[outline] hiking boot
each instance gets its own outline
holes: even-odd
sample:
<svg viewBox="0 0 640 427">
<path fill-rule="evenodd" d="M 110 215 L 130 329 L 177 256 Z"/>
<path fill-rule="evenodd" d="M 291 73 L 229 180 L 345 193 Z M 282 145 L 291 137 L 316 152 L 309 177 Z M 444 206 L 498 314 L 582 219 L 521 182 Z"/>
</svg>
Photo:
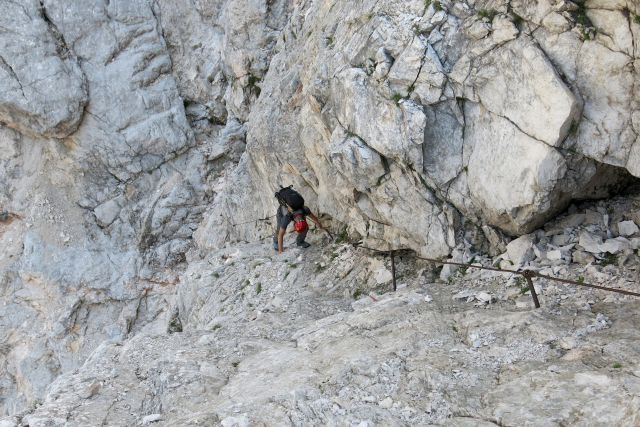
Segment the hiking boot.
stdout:
<svg viewBox="0 0 640 427">
<path fill-rule="evenodd" d="M 309 243 L 302 241 L 304 242 L 297 243 L 297 246 L 301 248 L 307 248 L 311 246 Z"/>
</svg>

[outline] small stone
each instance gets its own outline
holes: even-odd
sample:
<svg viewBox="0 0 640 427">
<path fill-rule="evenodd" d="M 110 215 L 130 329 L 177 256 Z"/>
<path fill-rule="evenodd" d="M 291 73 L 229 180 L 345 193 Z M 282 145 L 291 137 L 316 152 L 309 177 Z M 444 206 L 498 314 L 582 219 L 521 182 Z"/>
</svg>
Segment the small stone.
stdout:
<svg viewBox="0 0 640 427">
<path fill-rule="evenodd" d="M 380 285 L 390 282 L 392 279 L 392 274 L 387 268 L 383 267 L 381 267 L 374 273 L 374 277 L 377 284 Z"/>
<path fill-rule="evenodd" d="M 160 414 L 152 414 L 145 416 L 142 420 L 142 424 L 145 425 L 162 420 L 162 415 Z"/>
<path fill-rule="evenodd" d="M 585 222 L 586 216 L 587 215 L 578 213 L 576 214 L 570 215 L 558 221 L 557 225 L 562 228 L 574 228 L 580 225 Z"/>
<path fill-rule="evenodd" d="M 228 151 L 228 147 L 220 143 L 216 143 L 209 146 L 206 154 L 207 155 L 207 159 L 211 161 L 216 160 L 226 155 Z"/>
<path fill-rule="evenodd" d="M 606 240 L 600 247 L 600 252 L 607 252 L 612 254 L 616 254 L 622 252 L 627 249 L 631 249 L 631 242 L 627 239 L 623 237 L 616 237 L 618 238 L 610 239 Z"/>
<path fill-rule="evenodd" d="M 552 244 L 556 246 L 563 246 L 569 243 L 571 238 L 567 235 L 563 234 L 557 234 L 559 235 L 554 235 L 552 238 Z"/>
<path fill-rule="evenodd" d="M 496 299 L 490 294 L 486 292 L 481 292 L 477 294 L 476 293 L 475 298 L 478 300 L 484 303 L 490 303 Z"/>
<path fill-rule="evenodd" d="M 247 416 L 243 414 L 243 415 L 232 417 L 232 416 L 224 418 L 221 422 L 222 427 L 249 427 L 250 425 L 249 421 Z"/>
<path fill-rule="evenodd" d="M 498 265 L 500 269 L 508 270 L 513 269 L 514 265 L 513 263 L 508 260 L 504 260 L 500 261 L 499 265 Z"/>
<path fill-rule="evenodd" d="M 504 43 L 504 42 L 515 39 L 519 33 L 519 31 L 515 25 L 508 19 L 499 16 L 494 19 L 492 23 L 492 27 L 493 31 L 491 36 L 494 42 L 498 44 Z"/>
<path fill-rule="evenodd" d="M 584 221 L 586 224 L 595 225 L 602 225 L 603 223 L 603 215 L 600 213 L 596 211 L 590 210 L 586 210 L 585 212 L 585 216 Z"/>
<path fill-rule="evenodd" d="M 468 28 L 466 32 L 467 36 L 473 40 L 479 40 L 483 38 L 489 34 L 491 28 L 489 23 L 480 21 L 476 21 Z"/>
<path fill-rule="evenodd" d="M 577 340 L 573 337 L 564 337 L 566 338 L 562 338 L 559 342 L 559 346 L 563 349 L 566 350 L 570 350 L 574 349 L 577 345 Z"/>
<path fill-rule="evenodd" d="M 637 233 L 639 230 L 638 226 L 636 225 L 634 221 L 628 220 L 630 221 L 623 221 L 618 223 L 618 230 L 620 235 L 623 236 L 630 236 Z"/>
<path fill-rule="evenodd" d="M 507 252 L 510 260 L 517 266 L 522 265 L 534 259 L 534 253 L 533 244 L 535 238 L 533 234 L 521 236 L 507 244 Z"/>
<path fill-rule="evenodd" d="M 100 390 L 102 385 L 99 381 L 93 381 L 87 386 L 79 393 L 79 396 L 84 399 L 89 399 L 97 394 Z"/>
<path fill-rule="evenodd" d="M 592 253 L 601 253 L 602 238 L 601 237 L 586 231 L 583 231 L 580 235 L 578 244 L 586 251 Z"/>
<path fill-rule="evenodd" d="M 455 265 L 444 265 L 441 271 L 439 278 L 444 281 L 445 281 L 457 271 L 458 271 L 460 267 Z M 457 262 L 461 261 L 455 260 L 453 261 Z"/>
<path fill-rule="evenodd" d="M 560 0 L 554 5 L 553 9 L 557 12 L 563 12 L 568 11 L 570 12 L 578 10 L 578 6 L 574 3 L 572 1 L 564 0 Z"/>
<path fill-rule="evenodd" d="M 506 245 L 505 238 L 500 234 L 493 228 L 485 225 L 486 226 L 482 226 L 482 230 L 486 238 L 489 243 L 489 255 L 496 256 L 506 251 Z"/>
<path fill-rule="evenodd" d="M 568 30 L 571 28 L 571 25 L 566 18 L 562 15 L 558 13 L 549 13 L 543 20 L 543 25 L 547 28 L 554 33 L 559 34 Z"/>
<path fill-rule="evenodd" d="M 382 400 L 383 401 L 378 402 L 379 406 L 385 409 L 390 409 L 393 405 L 393 401 L 391 397 L 388 397 Z"/>
<path fill-rule="evenodd" d="M 430 295 L 426 295 L 424 298 L 424 301 L 427 302 L 432 302 L 433 300 L 433 299 Z"/>
<path fill-rule="evenodd" d="M 528 297 L 519 297 L 515 302 L 516 308 L 521 309 L 525 309 L 532 308 L 533 306 L 532 299 Z"/>
<path fill-rule="evenodd" d="M 559 250 L 552 250 L 547 252 L 547 259 L 552 260 L 562 260 L 562 252 Z"/>
<path fill-rule="evenodd" d="M 580 264 L 585 265 L 595 262 L 595 257 L 592 255 L 586 252 L 582 251 L 575 251 L 572 255 L 572 262 Z"/>
<path fill-rule="evenodd" d="M 439 10 L 441 11 L 436 12 L 432 18 L 431 17 L 430 23 L 434 25 L 438 25 L 446 21 L 447 17 L 447 13 L 443 10 Z"/>
<path fill-rule="evenodd" d="M 473 297 L 473 292 L 468 290 L 465 290 L 461 291 L 452 296 L 452 299 L 456 300 L 467 299 L 470 297 Z"/>
<path fill-rule="evenodd" d="M 521 295 L 521 291 L 519 288 L 515 287 L 511 287 L 506 290 L 504 297 L 507 300 L 515 299 L 519 297 Z"/>
</svg>

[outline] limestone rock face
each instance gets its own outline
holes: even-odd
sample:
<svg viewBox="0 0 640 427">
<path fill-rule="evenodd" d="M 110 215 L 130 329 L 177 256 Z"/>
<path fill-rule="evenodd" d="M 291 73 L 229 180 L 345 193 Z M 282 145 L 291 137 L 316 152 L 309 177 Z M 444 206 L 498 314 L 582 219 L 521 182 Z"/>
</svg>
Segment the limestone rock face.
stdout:
<svg viewBox="0 0 640 427">
<path fill-rule="evenodd" d="M 467 77 L 472 80 L 471 85 L 477 88 L 477 94 L 480 101 L 489 111 L 498 116 L 504 117 L 509 120 L 523 133 L 550 146 L 559 146 L 566 137 L 569 130 L 578 117 L 580 106 L 576 98 L 559 76 L 543 52 L 530 40 L 524 35 L 490 52 L 476 63 L 477 74 Z"/>
<path fill-rule="evenodd" d="M 623 182 L 635 169 L 637 131 L 633 130 L 636 105 L 633 82 L 639 76 L 629 48 L 637 23 L 624 17 L 624 4 L 611 5 L 538 2 L 512 2 L 520 21 L 508 12 L 507 4 L 443 3 L 441 10 L 415 2 L 362 2 L 355 6 L 340 2 L 330 7 L 313 1 L 296 4 L 261 86 L 262 94 L 249 115 L 248 160 L 236 171 L 255 189 L 237 196 L 227 189 L 224 206 L 215 207 L 198 240 L 203 247 L 213 248 L 218 240 L 209 236 L 229 232 L 221 219 L 243 209 L 247 219 L 272 215 L 267 202 L 278 185 L 292 184 L 302 191 L 315 208 L 328 213 L 372 245 L 405 244 L 425 254 L 437 255 L 452 250 L 459 215 L 496 227 L 513 236 L 527 233 L 564 208 L 572 198 L 599 197 Z M 341 139 L 345 151 L 357 141 L 358 151 L 367 150 L 368 154 L 352 156 L 350 169 L 336 152 Z M 407 223 L 431 223 L 420 238 L 407 236 Z M 231 229 L 228 239 L 247 238 L 251 231 L 241 226 Z M 411 209 L 395 209 L 391 217 L 383 207 L 388 202 Z M 408 187 L 397 186 L 396 170 L 407 178 Z M 591 37 L 599 25 L 606 36 Z M 632 30 L 613 30 L 612 21 Z M 253 213 L 246 212 L 246 206 L 255 206 Z M 594 132 L 605 132 L 608 136 L 601 138 Z"/>
<path fill-rule="evenodd" d="M 159 2 L 156 13 L 172 60 L 173 73 L 180 89 L 181 96 L 187 101 L 205 106 L 209 118 L 215 122 L 223 123 L 230 119 L 238 119 L 245 122 L 249 113 L 249 106 L 259 94 L 259 83 L 269 67 L 271 53 L 281 29 L 286 23 L 290 2 L 279 0 L 275 1 L 247 0 L 238 1 L 210 0 L 193 3 L 177 3 L 163 0 Z"/>
<path fill-rule="evenodd" d="M 72 2 L 45 1 L 24 3 L 2 2 L 4 27 L 26 32 L 24 37 L 13 39 L 10 31 L 2 32 L 2 45 L 13 52 L 6 60 L 25 91 L 9 110 L 4 100 L 2 110 L 11 113 L 0 133 L 0 174 L 5 184 L 0 189 L 0 244 L 3 248 L 0 263 L 1 326 L 0 413 L 17 413 L 42 398 L 53 378 L 82 364 L 89 354 L 104 340 L 121 340 L 142 330 L 163 332 L 171 314 L 172 288 L 177 278 L 176 266 L 182 264 L 208 199 L 203 177 L 215 178 L 235 154 L 226 154 L 205 165 L 205 153 L 195 147 L 197 138 L 215 140 L 219 131 L 208 122 L 194 132 L 185 115 L 184 105 L 172 73 L 172 61 L 163 38 L 156 13 L 150 2 L 104 2 L 90 7 Z M 46 138 L 64 138 L 60 143 Z"/>
<path fill-rule="evenodd" d="M 82 2 L 68 0 L 0 1 L 0 314 L 0 415 L 23 416 L 31 424 L 103 424 L 120 389 L 106 387 L 111 382 L 137 395 L 116 408 L 124 424 L 188 422 L 206 398 L 228 386 L 218 402 L 222 411 L 206 413 L 199 422 L 227 425 L 259 423 L 251 409 L 272 403 L 274 420 L 306 424 L 309 412 L 322 413 L 324 422 L 370 423 L 358 414 L 375 409 L 372 424 L 433 424 L 449 418 L 464 426 L 464 418 L 445 413 L 448 408 L 479 408 L 477 400 L 443 402 L 458 393 L 457 385 L 424 399 L 434 404 L 418 413 L 397 389 L 435 390 L 444 368 L 434 359 L 434 369 L 392 384 L 382 378 L 399 378 L 429 358 L 426 346 L 402 357 L 406 343 L 443 341 L 453 349 L 460 339 L 443 319 L 434 322 L 441 331 L 412 331 L 374 360 L 376 371 L 368 371 L 361 339 L 343 334 L 345 321 L 386 340 L 385 316 L 401 319 L 396 309 L 436 300 L 431 295 L 390 298 L 383 314 L 372 321 L 358 304 L 352 314 L 343 296 L 362 291 L 357 284 L 388 285 L 391 270 L 379 259 L 357 267 L 353 257 L 334 253 L 292 273 L 304 258 L 258 270 L 275 289 L 262 291 L 248 270 L 230 269 L 222 282 L 215 281 L 236 255 L 217 252 L 246 240 L 241 249 L 259 260 L 270 247 L 256 243 L 274 232 L 275 190 L 290 183 L 303 194 L 309 207 L 337 234 L 379 249 L 410 249 L 422 255 L 472 263 L 473 253 L 483 250 L 502 256 L 494 262 L 508 265 L 510 239 L 524 235 L 530 244 L 510 261 L 525 264 L 538 258 L 554 268 L 571 258 L 594 270 L 594 263 L 634 263 L 638 246 L 636 206 L 612 218 L 607 211 L 587 212 L 561 226 L 568 230 L 533 231 L 577 200 L 608 197 L 640 176 L 639 5 L 632 0 L 538 1 L 308 0 L 196 0 L 189 2 L 133 0 Z M 258 375 L 265 359 L 276 373 L 291 364 L 314 386 L 324 360 L 343 353 L 313 353 L 313 369 L 299 362 L 320 343 L 329 347 L 336 343 L 325 336 L 324 327 L 340 346 L 360 348 L 345 370 L 329 374 L 335 393 L 375 376 L 377 387 L 341 392 L 351 409 L 309 388 L 295 388 L 294 410 L 289 395 L 273 403 L 260 383 L 275 381 L 275 374 Z M 518 378 L 504 378 L 496 388 L 494 372 L 483 377 L 482 393 L 489 397 L 477 420 L 511 418 L 513 425 L 529 424 L 529 414 L 514 415 L 517 402 L 508 399 L 531 372 L 539 373 L 538 349 L 554 350 L 544 333 L 519 367 Z M 578 407 L 592 379 L 603 394 L 634 385 L 631 372 L 601 380 L 598 362 L 586 369 L 563 361 L 558 373 L 565 383 L 576 380 L 564 410 L 570 415 Z M 337 274 L 312 286 L 331 286 L 330 300 L 321 299 L 322 292 L 282 293 L 278 287 L 288 275 L 290 287 L 328 268 Z M 307 329 L 252 335 L 245 322 L 278 312 L 266 325 L 276 327 L 297 316 Z M 257 393 L 243 413 L 231 404 L 249 378 Z M 198 399 L 174 417 L 160 410 L 174 398 L 194 394 Z M 207 347 L 227 315 L 233 317 L 233 330 L 211 354 Z M 483 306 L 496 303 L 496 290 L 458 290 Z M 150 359 L 156 364 L 147 372 L 123 371 L 119 381 L 113 371 L 119 358 L 141 368 Z M 183 361 L 179 346 L 194 344 L 181 370 L 157 377 L 157 371 Z M 244 359 L 207 365 L 196 360 L 216 355 L 223 361 L 228 347 Z M 473 330 L 465 340 L 476 350 L 492 340 Z M 611 413 L 624 411 L 610 402 L 602 423 L 623 423 Z M 93 399 L 96 409 L 80 415 L 78 403 Z M 426 325 L 439 315 L 431 307 L 419 314 Z M 209 287 L 222 284 L 238 294 L 220 296 Z M 533 393 L 554 396 L 560 388 L 540 386 Z M 250 308 L 238 295 L 248 295 L 247 279 L 255 295 Z M 132 402 L 139 402 L 145 413 L 131 419 Z M 637 411 L 632 408 L 621 418 L 637 425 Z M 166 337 L 165 332 L 183 329 L 193 335 Z M 168 394 L 150 398 L 145 386 Z M 284 376 L 278 384 L 287 389 L 295 380 Z M 445 269 L 440 277 L 454 277 L 455 269 Z M 579 423 L 568 414 L 562 423 Z M 300 298 L 313 302 L 293 307 Z M 210 252 L 227 258 L 206 259 Z M 47 397 L 41 411 L 32 410 Z"/>
<path fill-rule="evenodd" d="M 63 138 L 74 132 L 80 124 L 88 98 L 86 80 L 74 52 L 69 47 L 64 37 L 49 17 L 50 11 L 37 0 L 29 0 L 22 2 L 3 2 L 0 6 L 0 19 L 3 30 L 0 36 L 0 121 L 4 125 L 31 135 L 59 138 Z"/>
<path fill-rule="evenodd" d="M 171 60 L 151 6 L 146 2 L 110 2 L 87 8 L 71 2 L 49 0 L 46 4 L 49 15 L 81 60 L 91 96 L 87 109 L 87 116 L 79 130 L 72 137 L 82 157 L 93 164 L 105 165 L 108 172 L 124 182 L 143 172 L 150 172 L 193 144 L 193 134 L 185 118 L 183 105 L 171 72 Z"/>
</svg>

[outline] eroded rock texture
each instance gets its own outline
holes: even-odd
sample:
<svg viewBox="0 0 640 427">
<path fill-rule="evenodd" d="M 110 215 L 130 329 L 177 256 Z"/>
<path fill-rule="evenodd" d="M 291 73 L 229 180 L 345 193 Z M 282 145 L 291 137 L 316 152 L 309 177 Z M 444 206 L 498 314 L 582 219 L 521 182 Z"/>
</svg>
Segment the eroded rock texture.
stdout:
<svg viewBox="0 0 640 427">
<path fill-rule="evenodd" d="M 0 23 L 2 30 L 0 42 L 0 120 L 4 125 L 27 134 L 59 138 L 63 138 L 76 131 L 81 121 L 88 97 L 85 77 L 73 50 L 69 48 L 67 41 L 56 26 L 50 19 L 48 12 L 38 0 L 30 0 L 22 2 L 3 1 L 0 5 Z"/>
<path fill-rule="evenodd" d="M 531 230 L 567 206 L 572 198 L 601 197 L 636 172 L 635 166 L 637 131 L 634 127 L 638 109 L 636 43 L 639 28 L 636 3 L 504 2 L 372 2 L 346 3 L 299 2 L 278 43 L 278 50 L 261 85 L 262 94 L 250 115 L 248 158 L 238 172 L 254 183 L 256 190 L 237 194 L 230 188 L 211 216 L 198 241 L 212 248 L 221 242 L 211 230 L 227 230 L 229 214 L 243 210 L 247 218 L 268 215 L 267 202 L 279 184 L 293 184 L 305 190 L 313 206 L 348 224 L 350 229 L 374 244 L 411 247 L 425 254 L 442 255 L 454 248 L 461 216 L 477 224 L 484 223 L 514 236 Z M 235 236 L 246 239 L 251 231 L 233 228 Z M 257 194 L 262 199 L 257 208 L 248 210 Z"/>
<path fill-rule="evenodd" d="M 463 257 L 471 249 L 504 253 L 510 238 L 531 232 L 577 199 L 606 198 L 640 175 L 639 6 L 634 0 L 539 1 L 309 0 L 199 0 L 188 2 L 137 0 L 73 1 L 61 0 L 0 1 L 0 248 L 0 414 L 23 414 L 47 396 L 49 403 L 75 379 L 68 377 L 52 389 L 46 389 L 59 375 L 67 375 L 87 361 L 123 355 L 136 346 L 128 340 L 138 334 L 163 334 L 178 319 L 196 329 L 206 326 L 185 317 L 185 290 L 176 290 L 183 270 L 198 256 L 244 240 L 254 243 L 272 232 L 277 186 L 293 184 L 327 223 L 377 248 L 409 248 L 423 255 Z M 625 246 L 604 230 L 584 236 L 585 246 L 598 249 Z M 325 398 L 310 394 L 303 403 L 328 414 Z M 103 422 L 103 415 L 74 419 L 79 425 Z M 211 367 L 212 386 L 216 391 L 225 377 Z M 562 258 L 568 251 L 560 241 L 552 256 Z M 490 396 L 498 402 L 511 391 L 503 388 Z M 92 396 L 104 385 L 96 383 L 81 393 Z M 575 260 L 596 259 L 582 247 Z M 142 399 L 145 409 L 158 407 L 158 401 Z M 43 424 L 59 416 L 43 412 Z M 520 260 L 531 256 L 533 247 L 526 247 Z M 517 417 L 508 422 L 517 425 L 527 421 Z M 632 236 L 634 223 L 622 227 Z M 407 416 L 406 420 L 440 420 Z M 232 280 L 247 280 L 236 271 Z"/>
</svg>

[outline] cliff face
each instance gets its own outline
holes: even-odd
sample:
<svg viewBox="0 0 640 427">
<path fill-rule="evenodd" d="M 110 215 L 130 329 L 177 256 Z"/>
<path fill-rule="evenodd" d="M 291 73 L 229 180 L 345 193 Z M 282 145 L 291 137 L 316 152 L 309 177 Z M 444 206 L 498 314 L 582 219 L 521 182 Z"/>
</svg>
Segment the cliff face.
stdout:
<svg viewBox="0 0 640 427">
<path fill-rule="evenodd" d="M 162 7 L 156 2 L 97 2 L 91 6 L 64 1 L 15 3 L 3 1 L 2 53 L 4 60 L 1 145 L 0 172 L 6 185 L 0 189 L 0 204 L 7 220 L 0 223 L 3 251 L 0 261 L 3 306 L 1 312 L 3 352 L 0 367 L 3 412 L 12 413 L 39 398 L 54 377 L 79 365 L 104 339 L 120 339 L 142 330 L 165 330 L 179 269 L 191 244 L 191 237 L 211 199 L 211 184 L 244 149 L 242 121 L 231 117 L 223 133 L 218 124 L 190 122 L 184 110 L 190 111 L 190 95 L 209 98 L 214 110 L 217 93 L 228 88 L 213 82 L 222 59 L 213 57 L 203 79 L 215 88 L 203 93 L 178 85 L 186 78 L 179 67 L 174 68 L 172 37 L 163 35 Z M 229 43 L 207 38 L 209 33 L 199 33 L 210 45 L 207 49 L 224 49 Z M 198 70 L 202 61 L 189 42 L 185 46 L 196 60 L 184 64 Z M 244 25 L 213 16 L 231 28 Z M 200 15 L 193 9 L 181 16 L 184 20 Z M 221 5 L 212 4 L 201 6 L 215 12 Z"/>
<path fill-rule="evenodd" d="M 411 247 L 425 254 L 445 255 L 457 244 L 456 233 L 464 222 L 471 228 L 485 223 L 513 236 L 528 232 L 567 206 L 570 200 L 604 196 L 631 175 L 637 176 L 638 122 L 637 62 L 638 6 L 632 2 L 483 2 L 365 1 L 354 5 L 350 2 L 298 2 L 279 40 L 269 70 L 259 83 L 261 94 L 249 117 L 247 161 L 238 171 L 256 185 L 252 191 L 228 189 L 197 239 L 202 245 L 216 246 L 228 225 L 224 218 L 241 211 L 254 219 L 270 213 L 267 202 L 278 185 L 292 183 L 303 189 L 317 208 L 329 213 L 373 244 Z M 233 229 L 244 238 L 250 231 Z M 261 203 L 250 202 L 260 195 Z"/>
<path fill-rule="evenodd" d="M 606 198 L 640 176 L 640 62 L 640 5 L 631 0 L 545 1 L 334 1 L 199 0 L 187 3 L 158 0 L 105 0 L 89 4 L 63 0 L 2 1 L 0 7 L 0 214 L 0 408 L 0 415 L 20 412 L 45 396 L 47 387 L 55 378 L 80 366 L 101 343 L 122 341 L 140 333 L 164 333 L 170 320 L 181 319 L 176 287 L 188 265 L 187 252 L 205 254 L 237 241 L 254 241 L 271 233 L 273 225 L 255 220 L 274 214 L 273 192 L 280 185 L 293 184 L 306 198 L 310 207 L 371 246 L 410 248 L 426 256 L 447 256 L 470 240 L 486 251 L 504 250 L 505 239 L 531 232 L 577 199 Z"/>
</svg>

